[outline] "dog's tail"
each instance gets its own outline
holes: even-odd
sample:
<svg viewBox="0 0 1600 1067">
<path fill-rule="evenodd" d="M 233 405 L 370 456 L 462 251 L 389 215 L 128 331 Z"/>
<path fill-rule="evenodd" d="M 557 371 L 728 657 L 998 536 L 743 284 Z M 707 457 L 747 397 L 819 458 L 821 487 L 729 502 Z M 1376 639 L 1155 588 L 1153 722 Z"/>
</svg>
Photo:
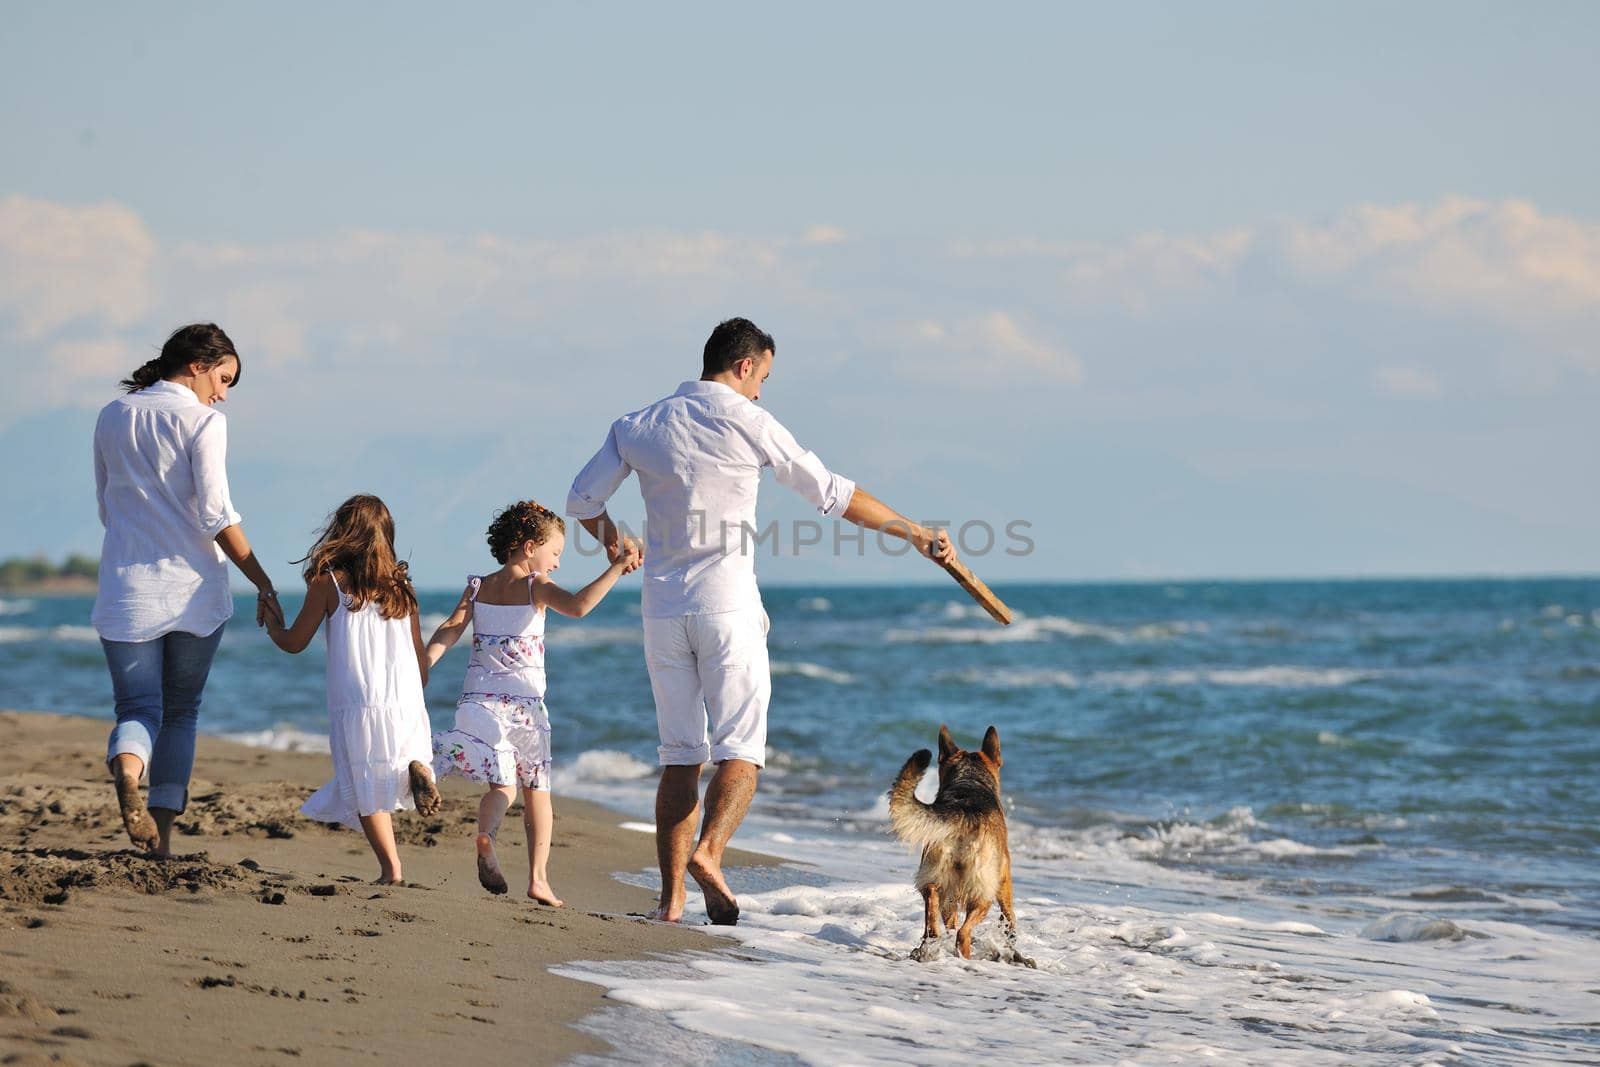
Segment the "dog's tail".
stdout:
<svg viewBox="0 0 1600 1067">
<path fill-rule="evenodd" d="M 925 749 L 916 752 L 904 764 L 888 793 L 888 804 L 892 830 L 906 843 L 920 849 L 945 839 L 951 832 L 950 825 L 932 813 L 931 807 L 915 797 L 915 789 L 932 761 L 932 752 Z"/>
</svg>

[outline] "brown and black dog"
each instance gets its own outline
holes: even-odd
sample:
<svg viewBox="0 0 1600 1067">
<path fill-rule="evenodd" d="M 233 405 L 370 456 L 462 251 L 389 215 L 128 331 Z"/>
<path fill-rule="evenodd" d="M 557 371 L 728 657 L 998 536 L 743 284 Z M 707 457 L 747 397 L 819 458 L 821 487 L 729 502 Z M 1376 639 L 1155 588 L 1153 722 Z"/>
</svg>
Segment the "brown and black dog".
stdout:
<svg viewBox="0 0 1600 1067">
<path fill-rule="evenodd" d="M 979 751 L 968 752 L 956 747 L 946 726 L 941 725 L 939 736 L 939 787 L 933 804 L 922 803 L 913 792 L 933 759 L 930 750 L 919 750 L 906 761 L 888 794 L 891 827 L 902 840 L 923 850 L 915 882 L 925 904 L 924 936 L 910 957 L 924 963 L 937 958 L 941 916 L 946 929 L 954 929 L 958 910 L 965 908 L 965 918 L 957 934 L 957 946 L 963 958 L 971 959 L 972 931 L 997 901 L 1001 908 L 1006 946 L 1001 959 L 1034 968 L 1035 962 L 1018 952 L 1006 821 L 1000 801 L 1001 752 L 998 730 L 990 725 Z"/>
</svg>

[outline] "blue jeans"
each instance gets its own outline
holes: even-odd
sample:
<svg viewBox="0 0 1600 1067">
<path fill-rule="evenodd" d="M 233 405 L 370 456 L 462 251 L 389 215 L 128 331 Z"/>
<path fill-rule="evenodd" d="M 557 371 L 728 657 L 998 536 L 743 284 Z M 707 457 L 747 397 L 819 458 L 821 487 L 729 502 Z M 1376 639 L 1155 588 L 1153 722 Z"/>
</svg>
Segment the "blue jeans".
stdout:
<svg viewBox="0 0 1600 1067">
<path fill-rule="evenodd" d="M 147 766 L 149 779 L 148 807 L 185 811 L 194 755 L 198 712 L 204 687 L 225 626 L 204 637 L 176 631 L 141 643 L 101 640 L 111 675 L 117 722 L 109 737 L 107 763 L 120 754 L 134 754 Z"/>
</svg>

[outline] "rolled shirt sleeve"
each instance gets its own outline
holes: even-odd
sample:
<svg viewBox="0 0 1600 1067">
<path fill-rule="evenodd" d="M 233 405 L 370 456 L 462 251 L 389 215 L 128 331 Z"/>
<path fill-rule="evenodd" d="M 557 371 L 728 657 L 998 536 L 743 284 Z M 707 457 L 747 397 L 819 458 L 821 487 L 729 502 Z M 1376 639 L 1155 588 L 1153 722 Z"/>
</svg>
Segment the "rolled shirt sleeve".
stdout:
<svg viewBox="0 0 1600 1067">
<path fill-rule="evenodd" d="M 609 431 L 605 442 L 575 478 L 569 491 L 565 510 L 567 514 L 580 520 L 592 519 L 604 512 L 607 502 L 632 471 L 620 454 L 615 424 Z"/>
<path fill-rule="evenodd" d="M 206 536 L 214 538 L 228 527 L 240 523 L 241 517 L 232 507 L 226 471 L 227 430 L 225 418 L 218 413 L 205 420 L 198 429 L 191 445 L 191 466 L 194 481 L 196 518 L 199 527 Z"/>
<path fill-rule="evenodd" d="M 779 483 L 791 489 L 810 502 L 823 514 L 831 518 L 842 518 L 855 491 L 855 482 L 828 470 L 816 454 L 801 447 L 791 433 L 773 417 L 763 418 L 758 444 L 762 450 L 764 459 L 772 468 Z"/>
</svg>

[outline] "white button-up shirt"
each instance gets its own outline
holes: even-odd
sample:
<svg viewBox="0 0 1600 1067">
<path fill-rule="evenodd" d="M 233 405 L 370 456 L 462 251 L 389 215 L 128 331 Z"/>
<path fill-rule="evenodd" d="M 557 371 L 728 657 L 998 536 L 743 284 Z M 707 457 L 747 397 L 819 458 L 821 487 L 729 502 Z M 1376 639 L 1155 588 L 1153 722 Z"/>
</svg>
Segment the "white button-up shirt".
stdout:
<svg viewBox="0 0 1600 1067">
<path fill-rule="evenodd" d="M 105 529 L 92 622 L 101 638 L 126 642 L 146 641 L 175 631 L 207 636 L 231 616 L 233 608 L 226 557 L 213 539 L 225 528 L 241 521 L 231 504 L 225 468 L 227 422 L 221 413 L 202 403 L 191 389 L 178 383 L 161 381 L 109 403 L 99 414 L 94 437 L 95 476 L 100 518 Z"/>
<path fill-rule="evenodd" d="M 675 394 L 615 421 L 603 446 L 575 478 L 565 511 L 580 520 L 597 517 L 630 472 L 637 472 L 646 511 L 646 549 L 642 601 L 643 615 L 654 617 L 724 612 L 761 604 L 754 570 L 756 501 L 762 467 L 771 467 L 780 483 L 794 490 L 831 518 L 843 515 L 855 490 L 854 482 L 829 471 L 815 454 L 804 449 L 770 413 L 722 382 L 692 381 L 683 383 Z"/>
</svg>

